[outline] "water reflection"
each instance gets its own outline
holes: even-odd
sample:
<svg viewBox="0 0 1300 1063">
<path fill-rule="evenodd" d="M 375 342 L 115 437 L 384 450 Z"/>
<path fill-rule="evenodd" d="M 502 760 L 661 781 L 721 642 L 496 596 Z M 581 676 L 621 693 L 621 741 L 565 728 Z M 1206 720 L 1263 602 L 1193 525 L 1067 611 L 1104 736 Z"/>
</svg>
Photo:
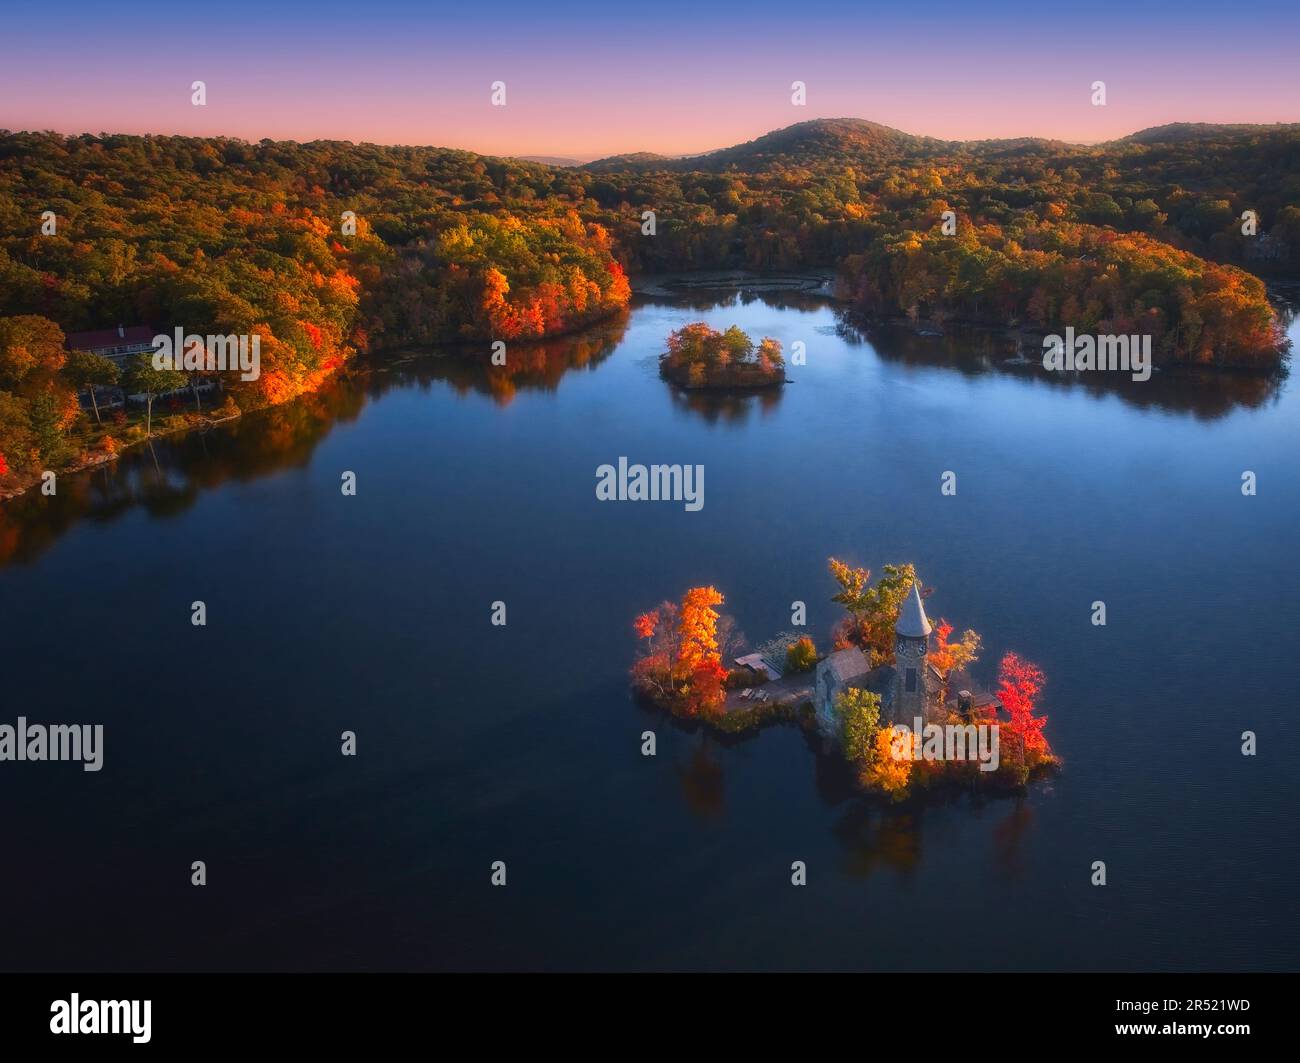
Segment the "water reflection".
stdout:
<svg viewBox="0 0 1300 1063">
<path fill-rule="evenodd" d="M 386 365 L 369 379 L 369 391 L 376 397 L 395 387 L 417 386 L 425 389 L 433 381 L 446 382 L 459 395 L 478 394 L 489 395 L 498 406 L 508 406 L 520 390 L 556 391 L 565 374 L 580 370 L 594 370 L 606 360 L 618 346 L 627 330 L 630 315 L 624 314 L 580 334 L 541 342 L 509 345 L 504 365 L 493 364 L 491 350 L 464 349 L 435 353 L 416 351 L 396 359 L 386 359 Z"/>
<path fill-rule="evenodd" d="M 721 759 L 714 750 L 707 732 L 701 732 L 700 740 L 694 747 L 685 762 L 674 765 L 674 769 L 686 807 L 695 818 L 702 821 L 714 821 L 722 818 L 725 811 L 725 777 Z"/>
<path fill-rule="evenodd" d="M 1270 373 L 1176 367 L 1157 369 L 1147 381 L 1134 381 L 1127 372 L 1066 373 L 1045 371 L 1041 365 L 1041 342 L 1013 331 L 946 326 L 943 335 L 922 335 L 908 326 L 862 322 L 846 311 L 837 311 L 837 336 L 847 344 L 869 343 L 883 361 L 916 366 L 947 369 L 972 377 L 994 372 L 1013 374 L 1057 389 L 1079 389 L 1097 398 L 1113 396 L 1133 407 L 1188 414 L 1203 422 L 1218 419 L 1239 408 L 1258 409 L 1279 399 L 1286 369 Z"/>
<path fill-rule="evenodd" d="M 215 429 L 158 438 L 126 451 L 116 460 L 83 473 L 59 477 L 57 494 L 47 498 L 34 489 L 0 507 L 0 564 L 31 562 L 79 520 L 107 523 L 138 506 L 157 519 L 166 519 L 190 508 L 202 492 L 232 481 L 251 481 L 283 468 L 306 466 L 314 449 L 335 425 L 354 420 L 366 402 L 365 392 L 353 382 L 339 379 L 294 402 L 253 413 Z"/>
<path fill-rule="evenodd" d="M 748 391 L 711 391 L 689 390 L 666 384 L 670 389 L 674 408 L 687 411 L 702 418 L 710 424 L 740 425 L 746 423 L 756 410 L 761 416 L 769 416 L 775 412 L 784 394 L 784 385 Z"/>
<path fill-rule="evenodd" d="M 906 875 L 914 871 L 920 863 L 922 832 L 921 810 L 911 807 L 892 807 L 864 800 L 852 804 L 834 825 L 833 832 L 843 850 L 842 871 L 849 877 L 864 878 L 881 869 L 888 869 Z"/>
<path fill-rule="evenodd" d="M 202 491 L 230 481 L 249 481 L 287 467 L 306 466 L 315 448 L 335 424 L 355 419 L 367 401 L 398 389 L 446 384 L 459 395 L 482 394 L 507 407 L 521 390 L 556 392 L 566 374 L 599 369 L 622 343 L 632 316 L 625 314 L 581 334 L 540 343 L 511 345 L 505 365 L 492 365 L 490 351 L 414 352 L 359 371 L 291 404 L 246 416 L 216 430 L 156 439 L 151 446 L 131 448 L 120 459 L 85 473 L 60 476 L 57 496 L 47 498 L 34 490 L 0 505 L 0 565 L 30 562 L 78 520 L 109 521 L 137 505 L 160 520 L 187 510 Z M 1161 371 L 1145 382 L 1134 382 L 1124 373 L 1070 375 L 1044 372 L 1031 356 L 1017 357 L 1020 346 L 1032 353 L 1024 338 L 1003 331 L 947 327 L 942 336 L 923 336 L 907 326 L 866 323 L 837 308 L 834 326 L 819 329 L 886 362 L 946 369 L 964 376 L 995 374 L 1020 377 L 1053 388 L 1080 389 L 1094 397 L 1114 396 L 1132 407 L 1184 414 L 1209 422 L 1238 409 L 1258 409 L 1280 400 L 1284 375 L 1186 369 Z M 816 290 L 764 290 L 751 280 L 741 289 L 704 288 L 638 295 L 639 303 L 705 310 L 760 303 L 773 310 L 815 311 L 828 305 Z M 712 424 L 735 426 L 776 416 L 787 390 L 783 387 L 744 393 L 693 392 L 668 387 L 673 407 Z M 1279 294 L 1279 309 L 1287 320 L 1294 319 L 1294 304 Z"/>
<path fill-rule="evenodd" d="M 415 352 L 369 372 L 364 366 L 352 377 L 333 380 L 316 392 L 284 405 L 251 413 L 218 428 L 159 438 L 125 451 L 120 458 L 87 471 L 59 477 L 57 494 L 47 498 L 34 489 L 0 506 L 0 565 L 31 562 L 79 520 L 107 522 L 138 506 L 159 520 L 177 515 L 192 506 L 202 492 L 230 481 L 250 481 L 286 468 L 307 466 L 314 450 L 336 425 L 355 420 L 367 403 L 395 390 L 413 387 L 428 389 L 435 381 L 449 384 L 458 394 L 488 394 L 500 406 L 508 405 L 520 389 L 555 390 L 566 372 L 597 368 L 617 347 L 627 327 L 626 315 L 581 335 L 537 344 L 511 346 L 505 366 L 492 366 L 489 354 L 464 351 L 439 356 L 429 352 Z"/>
<path fill-rule="evenodd" d="M 1017 799 L 1004 819 L 997 824 L 992 834 L 995 847 L 995 865 L 1003 875 L 1009 878 L 1019 878 L 1026 871 L 1026 841 L 1033 819 L 1032 809 L 1026 800 Z"/>
</svg>

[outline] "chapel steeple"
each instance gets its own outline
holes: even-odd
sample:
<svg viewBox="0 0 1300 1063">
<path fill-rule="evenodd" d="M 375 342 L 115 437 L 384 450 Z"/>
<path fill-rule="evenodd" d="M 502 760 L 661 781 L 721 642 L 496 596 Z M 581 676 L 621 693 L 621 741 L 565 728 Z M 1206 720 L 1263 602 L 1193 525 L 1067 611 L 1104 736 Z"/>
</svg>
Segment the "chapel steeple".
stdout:
<svg viewBox="0 0 1300 1063">
<path fill-rule="evenodd" d="M 895 721 L 909 724 L 916 717 L 926 718 L 930 703 L 937 688 L 934 676 L 928 664 L 928 639 L 932 629 L 921 600 L 919 579 L 914 579 L 910 592 L 903 602 L 895 628 L 895 670 L 893 699 L 893 716 Z"/>
</svg>

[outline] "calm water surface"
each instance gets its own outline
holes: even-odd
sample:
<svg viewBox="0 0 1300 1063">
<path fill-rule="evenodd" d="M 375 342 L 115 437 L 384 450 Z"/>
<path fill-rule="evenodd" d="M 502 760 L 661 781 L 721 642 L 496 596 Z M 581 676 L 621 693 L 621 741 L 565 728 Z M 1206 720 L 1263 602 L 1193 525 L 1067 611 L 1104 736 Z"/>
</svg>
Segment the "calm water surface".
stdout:
<svg viewBox="0 0 1300 1063">
<path fill-rule="evenodd" d="M 624 322 L 545 348 L 513 350 L 510 374 L 453 357 L 417 359 L 230 427 L 129 453 L 115 468 L 63 479 L 56 500 L 28 497 L 0 508 L 0 658 L 6 674 L 4 721 L 103 722 L 106 766 L 98 775 L 60 764 L 0 764 L 6 866 L 0 968 L 437 968 L 1294 969 L 1297 955 L 1297 653 L 1298 402 L 1294 383 L 1157 376 L 1148 384 L 1085 386 L 994 363 L 992 342 L 857 334 L 816 298 L 697 296 L 687 302 L 641 302 Z M 831 554 L 872 567 L 910 559 L 934 591 L 929 610 L 984 634 L 981 679 L 1013 648 L 1046 669 L 1048 732 L 1066 770 L 1020 799 L 893 809 L 854 794 L 841 766 L 788 727 L 726 744 L 637 708 L 626 690 L 634 614 L 697 583 L 715 583 L 751 640 L 788 628 L 791 601 L 804 600 L 820 646 L 839 615 L 825 561 Z M 780 395 L 687 401 L 656 378 L 656 357 L 669 330 L 695 319 L 807 344 L 809 360 Z M 618 460 L 704 464 L 706 505 L 598 503 L 594 469 Z M 510 885 L 489 887 L 489 865 L 506 860 Z M 357 731 L 359 756 L 339 756 L 342 730 Z M 643 730 L 658 732 L 658 758 L 639 756 Z M 1241 731 L 1258 733 L 1259 756 L 1240 756 Z M 1107 861 L 1109 886 L 1089 885 L 1092 861 Z M 788 884 L 794 859 L 808 863 L 808 887 Z M 190 887 L 190 862 L 202 859 L 210 885 Z M 208 627 L 190 626 L 193 600 L 207 602 Z M 488 624 L 493 601 L 508 603 L 508 626 Z M 340 496 L 342 471 L 357 472 L 358 496 Z M 958 496 L 940 496 L 943 471 L 958 473 Z M 1093 601 L 1107 602 L 1108 626 L 1089 624 Z M 1245 469 L 1258 474 L 1258 497 L 1240 495 Z"/>
</svg>

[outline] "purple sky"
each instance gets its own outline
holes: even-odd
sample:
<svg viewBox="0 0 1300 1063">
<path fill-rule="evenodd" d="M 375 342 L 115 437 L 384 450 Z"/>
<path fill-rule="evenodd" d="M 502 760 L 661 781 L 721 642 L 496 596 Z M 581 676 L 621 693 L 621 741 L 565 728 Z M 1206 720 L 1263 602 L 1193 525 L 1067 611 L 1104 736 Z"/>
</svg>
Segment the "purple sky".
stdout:
<svg viewBox="0 0 1300 1063">
<path fill-rule="evenodd" d="M 635 150 L 682 154 L 725 146 L 807 118 L 848 116 L 868 118 L 915 133 L 961 139 L 1029 135 L 1095 142 L 1171 121 L 1248 122 L 1300 121 L 1300 4 L 1089 3 L 1052 13 L 1039 2 L 885 5 L 808 2 L 717 5 L 670 0 L 650 5 L 497 1 L 444 7 L 426 2 L 162 4 L 19 3 L 8 19 L 0 74 L 0 128 L 83 132 L 178 133 L 303 140 L 322 138 L 444 145 L 497 154 L 546 154 L 587 158 Z M 507 85 L 507 107 L 490 106 L 490 85 L 499 79 Z M 192 81 L 207 82 L 207 106 L 190 104 Z M 790 85 L 807 82 L 807 107 L 790 104 Z M 1095 79 L 1107 82 L 1107 107 L 1090 104 Z"/>
</svg>

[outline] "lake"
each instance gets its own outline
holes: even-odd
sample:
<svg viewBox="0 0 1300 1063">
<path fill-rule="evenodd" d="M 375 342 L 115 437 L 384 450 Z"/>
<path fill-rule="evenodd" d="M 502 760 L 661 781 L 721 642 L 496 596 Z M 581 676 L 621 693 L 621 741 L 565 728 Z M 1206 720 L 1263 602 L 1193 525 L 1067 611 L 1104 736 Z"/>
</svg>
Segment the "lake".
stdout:
<svg viewBox="0 0 1300 1063">
<path fill-rule="evenodd" d="M 104 724 L 104 766 L 0 763 L 7 871 L 0 886 L 6 918 L 0 962 L 5 969 L 1289 969 L 1297 956 L 1297 660 L 1300 401 L 1293 381 L 1157 373 L 1150 382 L 1066 381 L 1007 362 L 998 337 L 927 338 L 884 327 L 864 336 L 814 294 L 642 296 L 628 317 L 576 338 L 511 351 L 505 370 L 465 356 L 415 357 L 209 433 L 173 438 L 0 507 L 0 645 L 8 695 L 1 719 Z M 796 599 L 821 649 L 839 616 L 828 556 L 871 567 L 910 560 L 934 592 L 926 608 L 985 639 L 976 675 L 991 686 L 999 657 L 1013 649 L 1045 669 L 1047 733 L 1065 768 L 1020 798 L 894 806 L 855 793 L 844 767 L 793 726 L 727 742 L 634 705 L 627 686 L 635 614 L 696 584 L 714 583 L 751 643 L 788 628 Z M 667 332 L 695 319 L 808 348 L 784 390 L 742 397 L 684 396 L 656 376 Z M 597 501 L 596 468 L 618 461 L 704 465 L 705 506 Z M 340 756 L 341 731 L 356 731 L 358 756 Z M 507 862 L 508 886 L 489 885 L 494 860 Z M 793 860 L 807 863 L 807 887 L 790 885 Z M 657 733 L 658 756 L 640 755 L 644 730 Z M 206 861 L 208 885 L 190 886 L 194 860 Z M 1106 861 L 1108 885 L 1090 885 L 1093 861 Z M 190 624 L 192 601 L 206 602 L 207 626 Z M 1242 496 L 1242 471 L 1257 473 L 1258 495 Z M 1241 755 L 1245 730 L 1258 735 L 1258 756 Z M 494 601 L 507 603 L 507 625 L 489 623 Z M 943 472 L 957 473 L 957 495 L 940 494 Z M 1107 603 L 1106 627 L 1089 622 L 1096 600 Z M 343 472 L 356 472 L 356 497 L 340 493 Z"/>
</svg>

